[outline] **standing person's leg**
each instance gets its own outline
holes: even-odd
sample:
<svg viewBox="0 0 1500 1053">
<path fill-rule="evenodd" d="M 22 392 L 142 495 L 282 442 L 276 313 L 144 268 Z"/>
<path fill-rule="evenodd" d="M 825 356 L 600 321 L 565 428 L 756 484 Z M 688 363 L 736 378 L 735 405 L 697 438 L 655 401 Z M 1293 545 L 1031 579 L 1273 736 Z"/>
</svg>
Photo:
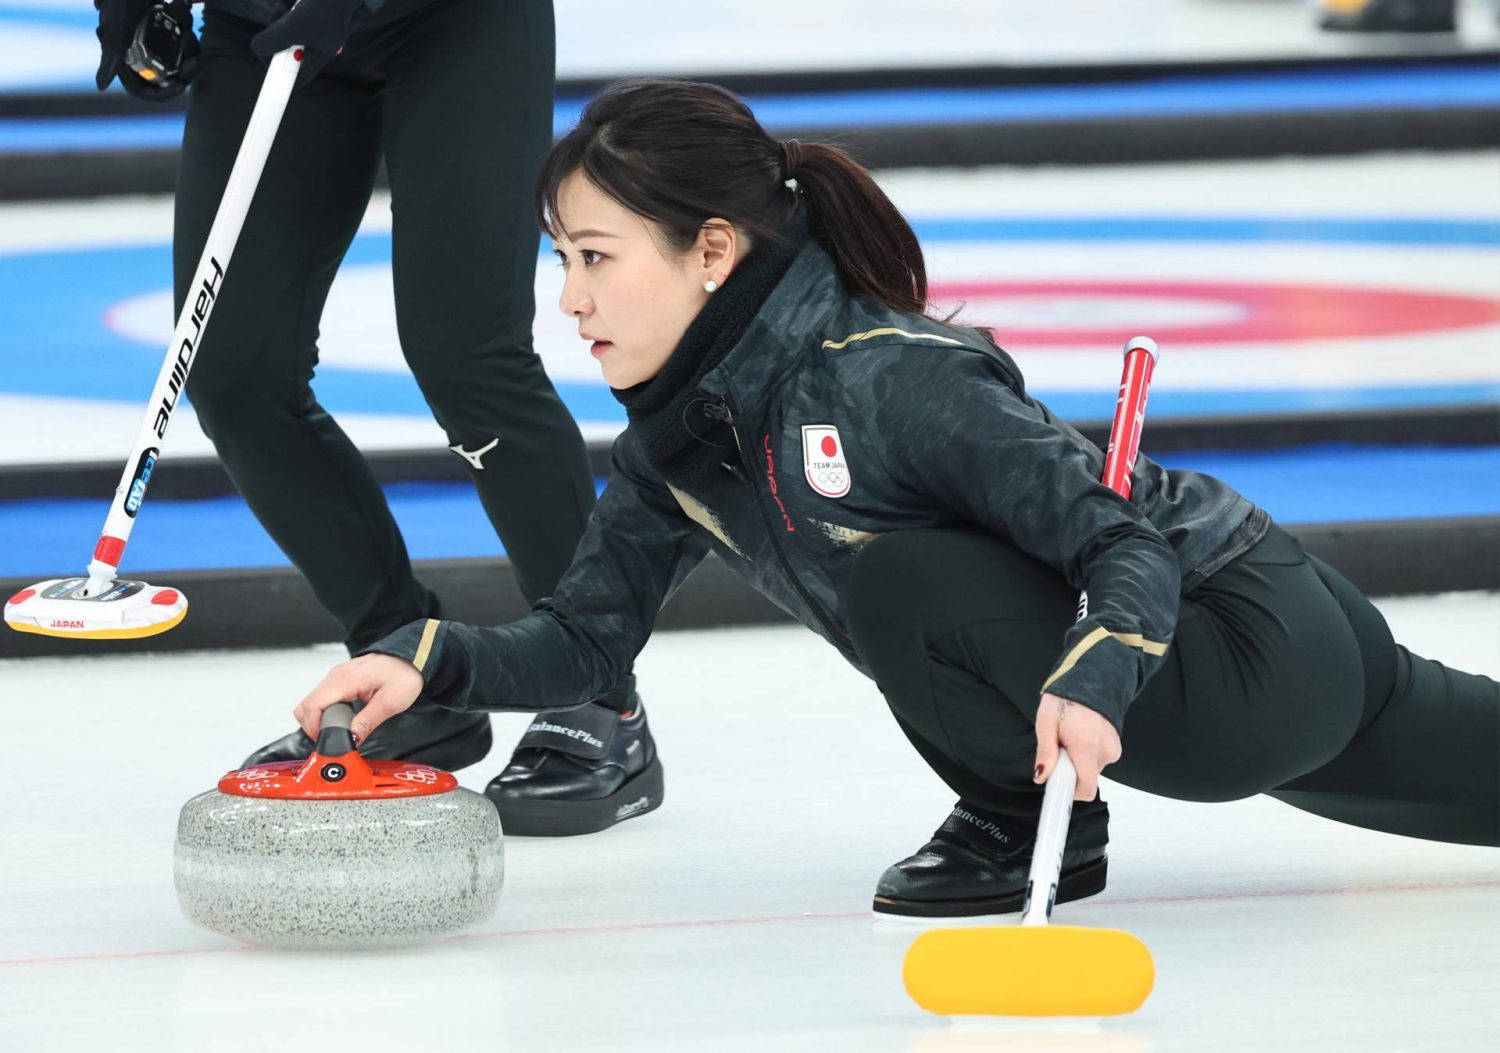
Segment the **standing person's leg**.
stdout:
<svg viewBox="0 0 1500 1053">
<path fill-rule="evenodd" d="M 537 172 L 553 138 L 553 20 L 550 0 L 496 4 L 481 0 L 454 0 L 421 10 L 391 31 L 400 35 L 386 62 L 384 150 L 392 190 L 394 275 L 401 342 L 408 362 L 451 446 L 465 460 L 483 505 L 506 548 L 522 592 L 530 602 L 550 593 L 570 562 L 594 503 L 595 491 L 582 436 L 533 351 L 534 283 L 539 237 L 532 206 Z M 597 703 L 537 719 L 507 768 L 487 789 L 509 833 L 586 833 L 653 809 L 661 802 L 661 766 L 631 677 Z"/>
<path fill-rule="evenodd" d="M 1306 811 L 1343 822 L 1395 834 L 1469 844 L 1500 845 L 1500 684 L 1487 677 L 1463 672 L 1411 653 L 1395 643 L 1381 614 L 1345 577 L 1311 556 L 1310 565 L 1339 605 L 1357 641 L 1364 665 L 1365 704 L 1359 728 L 1345 749 L 1325 765 L 1272 791 L 1270 795 Z"/>
<path fill-rule="evenodd" d="M 413 15 L 386 64 L 384 150 L 392 191 L 394 277 L 398 327 L 404 354 L 455 454 L 462 457 L 529 603 L 550 594 L 571 560 L 596 497 L 583 438 L 533 350 L 534 286 L 539 236 L 532 208 L 536 174 L 552 140 L 553 50 L 551 3 L 532 0 L 500 4 L 477 0 L 452 0 Z"/>
<path fill-rule="evenodd" d="M 212 322 L 207 330 L 187 388 L 196 412 L 236 485 L 266 529 L 304 574 L 320 600 L 340 622 L 353 647 L 398 627 L 406 610 L 426 608 L 425 597 L 417 597 L 402 541 L 361 456 L 312 395 L 310 383 L 317 360 L 318 325 L 326 295 L 365 208 L 378 158 L 379 109 L 367 93 L 324 82 L 292 95 L 231 260 Z M 179 168 L 174 245 L 176 300 L 181 305 L 266 71 L 247 46 L 255 25 L 211 11 L 205 17 L 201 68 L 191 90 Z"/>
<path fill-rule="evenodd" d="M 437 613 L 436 599 L 414 580 L 405 547 L 379 487 L 356 449 L 312 395 L 310 384 L 317 359 L 318 326 L 324 300 L 368 201 L 378 156 L 379 113 L 373 89 L 339 76 L 334 69 L 291 98 L 241 233 L 187 388 L 196 412 L 232 479 L 263 526 L 308 580 L 318 598 L 340 623 L 352 648 L 361 646 L 416 618 Z M 176 303 L 182 303 L 266 71 L 247 45 L 257 25 L 212 11 L 205 13 L 202 63 L 191 93 L 180 164 L 174 235 Z M 367 745 L 374 755 L 408 755 L 453 767 L 474 762 L 488 749 L 488 725 L 468 716 L 451 727 L 425 729 L 420 742 L 406 741 L 398 724 Z M 306 755 L 312 744 L 298 731 L 252 755 L 248 763 Z M 465 751 L 421 751 L 457 730 L 468 735 Z"/>
<path fill-rule="evenodd" d="M 1074 611 L 1075 591 L 1058 575 L 999 539 L 947 531 L 912 531 L 877 538 L 858 558 L 849 586 L 850 631 L 895 714 L 929 764 L 962 796 L 959 805 L 926 847 L 886 871 L 877 890 L 877 909 L 893 913 L 964 915 L 1018 910 L 1043 790 L 1030 781 L 1035 747 L 1034 719 L 1041 689 Z M 1293 539 L 1275 529 L 1269 537 L 1184 599 L 1169 655 L 1126 715 L 1122 759 L 1104 773 L 1111 779 L 1165 796 L 1198 801 L 1230 800 L 1262 792 L 1325 764 L 1347 745 L 1362 712 L 1360 658 L 1352 635 Z M 1101 802 L 1075 805 L 1059 900 L 1086 895 L 1102 887 L 1106 813 Z"/>
</svg>

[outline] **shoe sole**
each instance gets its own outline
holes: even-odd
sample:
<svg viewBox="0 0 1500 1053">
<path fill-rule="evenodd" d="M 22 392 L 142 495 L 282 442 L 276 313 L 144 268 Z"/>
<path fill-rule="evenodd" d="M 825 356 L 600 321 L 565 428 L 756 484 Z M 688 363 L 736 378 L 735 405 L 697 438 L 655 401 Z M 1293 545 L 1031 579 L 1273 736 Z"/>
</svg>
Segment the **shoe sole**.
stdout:
<svg viewBox="0 0 1500 1053">
<path fill-rule="evenodd" d="M 963 919 L 1016 913 L 1022 909 L 1025 893 L 1024 888 L 1001 896 L 969 899 L 920 901 L 894 899 L 878 896 L 874 897 L 872 910 L 880 917 L 918 920 L 939 919 Z M 1059 882 L 1055 905 L 1085 898 L 1100 893 L 1106 886 L 1108 857 L 1104 856 L 1064 873 Z"/>
<path fill-rule="evenodd" d="M 628 819 L 649 813 L 661 805 L 664 795 L 664 770 L 658 757 L 613 793 L 603 798 L 583 800 L 550 800 L 486 793 L 499 812 L 503 834 L 509 836 L 573 836 L 601 831 Z"/>
</svg>

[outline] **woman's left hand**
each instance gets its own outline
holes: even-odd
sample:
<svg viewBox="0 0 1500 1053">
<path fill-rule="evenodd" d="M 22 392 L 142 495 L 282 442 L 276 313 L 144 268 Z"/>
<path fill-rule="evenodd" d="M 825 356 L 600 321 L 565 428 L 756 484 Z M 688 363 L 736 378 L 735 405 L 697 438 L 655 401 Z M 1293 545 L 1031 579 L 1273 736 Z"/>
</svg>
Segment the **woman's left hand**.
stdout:
<svg viewBox="0 0 1500 1053">
<path fill-rule="evenodd" d="M 1091 801 L 1097 796 L 1099 775 L 1104 767 L 1118 760 L 1122 754 L 1121 740 L 1112 723 L 1099 713 L 1081 704 L 1050 693 L 1043 693 L 1036 721 L 1037 748 L 1033 781 L 1039 784 L 1045 783 L 1055 769 L 1059 747 L 1065 747 L 1077 771 L 1077 781 L 1074 797 L 1076 801 Z"/>
</svg>

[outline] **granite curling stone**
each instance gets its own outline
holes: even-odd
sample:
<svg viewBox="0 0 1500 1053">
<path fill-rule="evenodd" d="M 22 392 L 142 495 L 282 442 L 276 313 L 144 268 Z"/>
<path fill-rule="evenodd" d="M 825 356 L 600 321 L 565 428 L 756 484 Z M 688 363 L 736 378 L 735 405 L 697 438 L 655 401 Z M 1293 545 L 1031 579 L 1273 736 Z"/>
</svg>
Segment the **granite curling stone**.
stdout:
<svg viewBox="0 0 1500 1053">
<path fill-rule="evenodd" d="M 486 919 L 494 914 L 503 880 L 503 843 L 498 814 L 486 797 L 460 787 L 453 775 L 421 764 L 365 760 L 355 751 L 348 727 L 353 709 L 342 702 L 325 711 L 315 751 L 306 761 L 276 762 L 226 774 L 215 789 L 189 800 L 180 813 L 174 852 L 174 878 L 180 906 L 190 919 L 213 931 L 252 943 L 289 948 L 337 949 L 400 946 L 422 942 Z"/>
</svg>

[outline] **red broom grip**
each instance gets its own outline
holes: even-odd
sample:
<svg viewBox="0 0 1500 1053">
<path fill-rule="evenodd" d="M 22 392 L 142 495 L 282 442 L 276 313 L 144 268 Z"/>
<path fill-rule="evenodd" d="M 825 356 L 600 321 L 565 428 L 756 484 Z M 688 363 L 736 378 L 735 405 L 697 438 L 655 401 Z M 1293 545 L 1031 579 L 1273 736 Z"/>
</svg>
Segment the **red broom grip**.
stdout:
<svg viewBox="0 0 1500 1053">
<path fill-rule="evenodd" d="M 1113 490 L 1128 499 L 1131 494 L 1131 477 L 1139 453 L 1149 386 L 1159 352 L 1155 340 L 1142 336 L 1133 338 L 1125 345 L 1122 377 L 1106 453 L 1102 481 Z"/>
</svg>

